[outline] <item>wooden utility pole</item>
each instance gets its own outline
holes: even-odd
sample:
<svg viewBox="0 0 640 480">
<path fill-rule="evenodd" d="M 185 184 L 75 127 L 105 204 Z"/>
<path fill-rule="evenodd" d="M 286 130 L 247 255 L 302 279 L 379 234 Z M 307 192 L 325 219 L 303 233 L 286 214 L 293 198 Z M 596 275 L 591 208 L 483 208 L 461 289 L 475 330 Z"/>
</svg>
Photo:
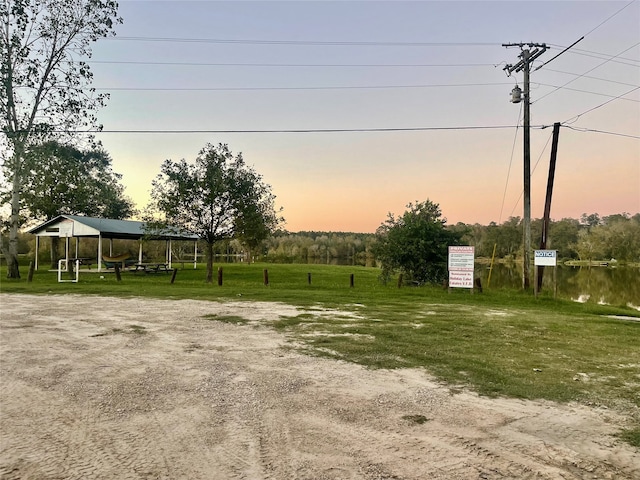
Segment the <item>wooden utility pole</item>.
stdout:
<svg viewBox="0 0 640 480">
<path fill-rule="evenodd" d="M 532 62 L 546 51 L 548 47 L 544 44 L 528 43 L 519 43 L 517 44 L 503 44 L 504 47 L 516 46 L 521 48 L 520 61 L 514 65 L 506 65 L 504 68 L 508 75 L 514 72 L 524 71 L 524 145 L 523 144 L 524 172 L 523 201 L 524 205 L 523 220 L 523 243 L 524 247 L 523 258 L 523 289 L 529 289 L 530 285 L 531 247 L 531 209 L 530 186 L 530 74 Z M 512 95 L 512 103 L 519 103 L 522 99 L 513 94 L 520 89 L 516 86 Z"/>
<path fill-rule="evenodd" d="M 547 246 L 550 218 L 550 214 L 552 195 L 554 183 L 555 172 L 560 126 L 560 122 L 554 122 L 550 162 L 545 203 L 545 207 L 544 211 L 540 249 L 545 250 Z M 537 291 L 541 290 L 543 279 L 544 266 L 538 266 L 537 277 Z"/>
</svg>

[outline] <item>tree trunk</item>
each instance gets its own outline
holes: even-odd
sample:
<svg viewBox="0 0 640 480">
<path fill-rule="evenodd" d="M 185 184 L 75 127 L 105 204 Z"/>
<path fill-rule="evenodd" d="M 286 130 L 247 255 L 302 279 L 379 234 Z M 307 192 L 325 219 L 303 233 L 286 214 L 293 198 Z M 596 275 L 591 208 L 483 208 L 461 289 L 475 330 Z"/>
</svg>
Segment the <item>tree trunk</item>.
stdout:
<svg viewBox="0 0 640 480">
<path fill-rule="evenodd" d="M 53 270 L 57 270 L 58 266 L 59 254 L 59 237 L 52 236 L 51 239 L 51 253 L 50 251 L 51 267 L 49 267 Z"/>
<path fill-rule="evenodd" d="M 213 242 L 207 242 L 206 249 L 207 274 L 206 283 L 213 283 L 213 249 L 214 245 Z"/>
<path fill-rule="evenodd" d="M 7 278 L 12 279 L 20 279 L 18 259 L 18 232 L 20 224 L 20 219 L 19 215 L 20 209 L 20 170 L 22 159 L 20 153 L 14 152 L 14 162 L 15 162 L 13 175 L 11 201 L 11 211 L 9 233 L 8 252 L 6 252 L 7 270 Z"/>
</svg>

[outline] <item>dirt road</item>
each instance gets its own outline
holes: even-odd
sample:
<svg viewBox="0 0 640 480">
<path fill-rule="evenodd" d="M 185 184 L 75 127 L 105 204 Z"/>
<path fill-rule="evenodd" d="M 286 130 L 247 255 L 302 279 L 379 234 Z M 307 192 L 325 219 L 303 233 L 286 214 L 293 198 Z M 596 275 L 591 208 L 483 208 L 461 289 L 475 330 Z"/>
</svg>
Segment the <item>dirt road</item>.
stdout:
<svg viewBox="0 0 640 480">
<path fill-rule="evenodd" d="M 290 348 L 285 337 L 262 324 L 279 317 L 301 314 L 289 305 L 247 302 L 225 303 L 70 296 L 37 296 L 1 294 L 0 475 L 4 479 L 444 479 L 640 479 L 640 452 L 613 437 L 625 420 L 620 413 L 582 406 L 502 399 L 489 399 L 441 386 L 422 370 L 369 370 L 344 362 L 303 356 Z M 204 318 L 207 314 L 234 315 L 252 319 L 251 325 L 231 325 Z"/>
</svg>

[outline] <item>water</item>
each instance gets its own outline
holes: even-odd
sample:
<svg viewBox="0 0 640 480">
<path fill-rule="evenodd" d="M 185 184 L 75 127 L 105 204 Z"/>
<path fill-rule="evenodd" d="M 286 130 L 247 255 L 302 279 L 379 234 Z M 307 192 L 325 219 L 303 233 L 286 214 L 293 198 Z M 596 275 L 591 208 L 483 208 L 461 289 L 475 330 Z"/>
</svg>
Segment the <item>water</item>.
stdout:
<svg viewBox="0 0 640 480">
<path fill-rule="evenodd" d="M 640 268 L 628 267 L 579 267 L 557 266 L 557 293 L 559 298 L 568 298 L 576 301 L 602 303 L 617 305 L 625 305 L 630 304 L 640 308 Z M 492 271 L 490 288 L 508 288 L 519 289 L 522 285 L 522 266 L 515 264 L 495 264 Z M 553 292 L 553 267 L 546 267 L 544 275 L 543 292 Z M 481 278 L 483 287 L 487 288 L 487 284 L 489 269 L 488 265 L 476 265 L 476 276 Z M 534 282 L 532 268 L 531 286 Z"/>
</svg>

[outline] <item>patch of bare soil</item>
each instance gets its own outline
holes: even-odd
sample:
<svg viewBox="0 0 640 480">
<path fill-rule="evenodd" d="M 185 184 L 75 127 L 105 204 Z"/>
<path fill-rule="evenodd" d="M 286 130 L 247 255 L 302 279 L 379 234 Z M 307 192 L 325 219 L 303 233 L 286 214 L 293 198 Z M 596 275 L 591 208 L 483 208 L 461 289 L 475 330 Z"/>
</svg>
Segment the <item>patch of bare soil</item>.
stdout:
<svg viewBox="0 0 640 480">
<path fill-rule="evenodd" d="M 69 296 L 37 296 L 1 294 L 0 477 L 6 479 L 462 479 L 640 479 L 640 452 L 612 436 L 626 421 L 620 413 L 581 406 L 505 399 L 487 399 L 468 393 L 453 393 L 420 370 L 369 370 L 346 362 L 308 357 L 287 348 L 286 337 L 258 323 L 301 313 L 291 306 L 273 303 L 180 301 Z M 259 325 L 231 325 L 203 318 L 211 314 L 248 317 Z"/>
</svg>

